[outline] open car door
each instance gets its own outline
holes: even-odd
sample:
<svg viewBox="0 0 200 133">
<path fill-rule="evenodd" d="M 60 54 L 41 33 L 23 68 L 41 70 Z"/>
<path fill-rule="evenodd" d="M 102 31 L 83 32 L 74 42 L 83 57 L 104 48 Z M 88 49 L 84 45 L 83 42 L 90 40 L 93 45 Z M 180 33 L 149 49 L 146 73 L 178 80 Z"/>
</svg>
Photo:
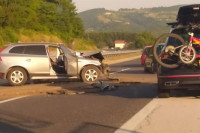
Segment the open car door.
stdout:
<svg viewBox="0 0 200 133">
<path fill-rule="evenodd" d="M 75 54 L 74 52 L 67 48 L 63 46 L 61 46 L 62 49 L 64 53 L 65 70 L 66 70 L 68 76 L 77 76 L 78 74 L 78 58 Z"/>
<path fill-rule="evenodd" d="M 78 75 L 78 65 L 77 67 L 78 64 L 77 59 L 78 61 L 77 57 L 69 54 L 68 54 L 64 56 L 65 65 L 65 69 L 67 73 L 68 76 L 74 76 Z"/>
</svg>

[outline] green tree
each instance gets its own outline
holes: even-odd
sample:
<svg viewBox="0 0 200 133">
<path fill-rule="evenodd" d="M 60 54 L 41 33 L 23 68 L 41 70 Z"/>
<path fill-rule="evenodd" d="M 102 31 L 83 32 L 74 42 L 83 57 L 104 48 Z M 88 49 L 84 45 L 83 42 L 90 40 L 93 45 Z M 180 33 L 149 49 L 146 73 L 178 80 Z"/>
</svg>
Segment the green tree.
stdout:
<svg viewBox="0 0 200 133">
<path fill-rule="evenodd" d="M 82 22 L 78 16 L 77 17 L 76 9 L 75 5 L 72 2 L 72 0 L 1 0 L 0 3 L 0 26 L 2 34 L 5 32 L 8 36 L 7 37 L 3 37 L 5 41 L 12 42 L 17 40 L 13 35 L 11 39 L 9 39 L 10 34 L 9 36 L 7 33 L 8 29 L 13 32 L 16 32 L 12 34 L 19 34 L 19 31 L 22 29 L 32 30 L 37 32 L 57 35 L 67 42 L 72 38 L 78 37 L 82 36 L 84 32 L 84 28 L 83 27 Z"/>
</svg>

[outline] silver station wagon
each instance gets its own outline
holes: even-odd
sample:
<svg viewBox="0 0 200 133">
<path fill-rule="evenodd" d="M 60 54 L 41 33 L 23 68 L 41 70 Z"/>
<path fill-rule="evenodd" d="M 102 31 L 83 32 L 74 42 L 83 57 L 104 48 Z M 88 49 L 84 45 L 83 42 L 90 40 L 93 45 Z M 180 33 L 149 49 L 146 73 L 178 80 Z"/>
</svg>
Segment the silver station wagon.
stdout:
<svg viewBox="0 0 200 133">
<path fill-rule="evenodd" d="M 27 80 L 42 79 L 50 79 L 73 78 L 79 78 L 83 80 L 81 81 L 88 82 L 93 82 L 97 81 L 100 77 L 104 75 L 108 75 L 108 71 L 109 69 L 108 65 L 102 63 L 104 58 L 100 52 L 96 52 L 84 54 L 76 52 L 68 48 L 61 44 L 41 43 L 18 43 L 16 44 L 8 45 L 4 47 L 4 48 L 0 50 L 0 78 L 7 80 L 12 86 L 17 86 L 25 84 Z"/>
</svg>

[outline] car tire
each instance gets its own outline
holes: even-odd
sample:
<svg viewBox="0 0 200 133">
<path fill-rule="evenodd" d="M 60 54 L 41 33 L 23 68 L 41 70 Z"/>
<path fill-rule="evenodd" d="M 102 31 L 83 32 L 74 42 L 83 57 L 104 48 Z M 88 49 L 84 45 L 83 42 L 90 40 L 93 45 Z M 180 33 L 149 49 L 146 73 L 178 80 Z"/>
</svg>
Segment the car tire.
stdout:
<svg viewBox="0 0 200 133">
<path fill-rule="evenodd" d="M 170 91 L 168 90 L 163 90 L 158 92 L 158 97 L 161 98 L 169 98 L 170 96 Z"/>
<path fill-rule="evenodd" d="M 95 66 L 87 66 L 82 70 L 81 75 L 82 81 L 85 82 L 92 83 L 98 81 L 98 80 L 100 76 L 100 70 Z"/>
<path fill-rule="evenodd" d="M 26 83 L 28 78 L 27 75 L 26 71 L 22 68 L 18 67 L 14 67 L 16 68 L 13 68 L 8 72 L 7 79 L 9 83 L 13 86 L 18 86 L 22 85 Z"/>
<path fill-rule="evenodd" d="M 148 70 L 145 66 L 144 68 L 144 71 L 145 73 L 149 71 Z"/>
<path fill-rule="evenodd" d="M 161 98 L 169 98 L 170 96 L 170 90 L 166 90 L 162 89 L 159 87 L 158 88 L 158 97 Z"/>
<path fill-rule="evenodd" d="M 151 71 L 150 69 L 151 73 L 155 73 L 155 63 L 152 62 L 151 65 Z"/>
<path fill-rule="evenodd" d="M 162 81 L 161 79 L 158 79 L 158 97 L 161 98 L 169 98 L 170 96 L 170 90 L 166 89 L 161 89 L 163 88 Z"/>
<path fill-rule="evenodd" d="M 149 71 L 145 64 L 144 65 L 144 71 L 145 73 L 149 72 Z"/>
</svg>

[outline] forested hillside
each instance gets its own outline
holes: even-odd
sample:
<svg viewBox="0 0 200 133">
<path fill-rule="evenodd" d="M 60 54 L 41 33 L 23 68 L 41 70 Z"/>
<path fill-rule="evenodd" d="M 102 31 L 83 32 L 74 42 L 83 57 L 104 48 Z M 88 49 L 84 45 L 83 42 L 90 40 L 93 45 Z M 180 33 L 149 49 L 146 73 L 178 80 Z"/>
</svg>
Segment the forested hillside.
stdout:
<svg viewBox="0 0 200 133">
<path fill-rule="evenodd" d="M 78 14 L 83 21 L 86 32 L 94 31 L 97 32 L 108 32 L 112 31 L 123 32 L 135 32 L 133 33 L 142 32 L 150 32 L 154 34 L 155 35 L 160 35 L 161 33 L 168 32 L 170 28 L 166 24 L 166 23 L 171 22 L 175 22 L 176 20 L 177 13 L 180 6 L 179 4 L 179 6 L 165 7 L 148 8 L 140 9 L 120 9 L 119 11 L 115 11 L 107 10 L 103 8 L 98 9 L 94 9 L 82 12 Z"/>
<path fill-rule="evenodd" d="M 142 48 L 147 45 L 153 45 L 153 44 L 155 40 L 155 36 L 154 36 L 150 33 L 146 32 L 138 33 L 118 32 L 88 32 L 85 34 L 85 38 L 92 41 L 94 43 L 95 43 L 98 48 L 102 48 L 106 46 L 110 47 L 114 47 L 114 44 L 115 40 L 123 40 L 127 43 L 128 47 L 126 48 L 131 49 L 133 49 Z"/>
<path fill-rule="evenodd" d="M 0 0 L 0 45 L 21 41 L 22 42 L 39 42 L 43 41 L 48 42 L 69 42 L 72 38 L 82 37 L 84 33 L 83 25 L 79 17 L 77 17 L 76 8 L 72 2 L 72 0 Z"/>
<path fill-rule="evenodd" d="M 95 9 L 87 11 L 77 14 L 75 5 L 73 4 L 72 0 L 0 0 L 0 48 L 4 45 L 9 43 L 22 42 L 50 42 L 59 43 L 63 42 L 67 44 L 72 40 L 75 41 L 74 49 L 79 50 L 92 50 L 97 48 L 102 48 L 105 46 L 114 47 L 114 40 L 125 40 L 129 46 L 128 48 L 141 48 L 147 45 L 152 45 L 155 39 L 154 36 L 169 31 L 169 27 L 167 27 L 166 22 L 172 22 L 176 20 L 176 16 L 179 6 L 169 7 L 152 8 L 144 9 L 121 9 L 118 11 L 111 11 L 104 9 Z"/>
</svg>

